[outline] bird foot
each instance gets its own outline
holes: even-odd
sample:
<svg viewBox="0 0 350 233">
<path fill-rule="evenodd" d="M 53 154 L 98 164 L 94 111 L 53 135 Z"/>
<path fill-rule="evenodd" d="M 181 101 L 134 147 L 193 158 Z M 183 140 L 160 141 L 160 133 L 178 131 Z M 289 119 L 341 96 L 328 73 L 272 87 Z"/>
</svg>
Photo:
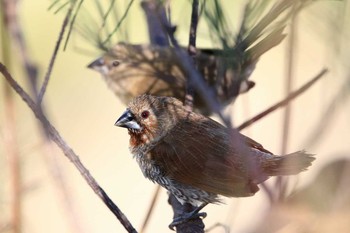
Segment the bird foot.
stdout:
<svg viewBox="0 0 350 233">
<path fill-rule="evenodd" d="M 169 226 L 170 229 L 173 230 L 175 229 L 173 228 L 180 224 L 182 224 L 190 220 L 198 218 L 204 218 L 208 215 L 204 212 L 198 213 L 199 210 L 195 209 L 194 211 L 187 213 L 182 214 L 180 217 L 174 218 L 172 222 Z"/>
</svg>

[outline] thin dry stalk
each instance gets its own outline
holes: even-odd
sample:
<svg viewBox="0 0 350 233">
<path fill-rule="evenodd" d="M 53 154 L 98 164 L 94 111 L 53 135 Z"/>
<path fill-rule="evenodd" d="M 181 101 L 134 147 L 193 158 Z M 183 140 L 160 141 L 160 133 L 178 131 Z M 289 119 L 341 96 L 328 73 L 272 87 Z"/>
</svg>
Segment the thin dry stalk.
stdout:
<svg viewBox="0 0 350 233">
<path fill-rule="evenodd" d="M 4 95 L 5 123 L 3 127 L 4 139 L 4 145 L 7 156 L 9 160 L 9 168 L 11 176 L 11 203 L 12 211 L 11 224 L 12 230 L 14 233 L 18 233 L 22 232 L 22 191 L 22 186 L 20 154 L 18 150 L 19 146 L 18 145 L 16 131 L 16 122 L 15 105 L 10 87 L 6 85 L 4 88 Z"/>
<path fill-rule="evenodd" d="M 56 45 L 49 64 L 43 83 L 40 89 L 40 91 L 37 97 L 37 101 L 39 104 L 40 105 L 41 104 L 48 85 L 50 78 L 52 70 L 54 66 L 57 55 L 62 41 L 64 33 L 66 29 L 70 18 L 74 7 L 74 3 L 73 2 L 68 10 L 63 22 Z"/>
<path fill-rule="evenodd" d="M 295 67 L 294 65 L 296 45 L 296 29 L 297 25 L 296 5 L 293 5 L 293 12 L 292 12 L 288 43 L 287 52 L 288 57 L 287 58 L 286 82 L 285 87 L 285 92 L 287 96 L 291 93 L 293 86 L 294 71 Z M 282 137 L 281 154 L 286 154 L 289 140 L 290 123 L 291 119 L 292 108 L 290 104 L 287 104 L 284 113 L 282 127 Z M 285 195 L 286 189 L 288 182 L 288 178 L 281 177 L 277 177 L 276 182 L 276 186 L 279 193 L 279 199 L 283 199 Z"/>
<path fill-rule="evenodd" d="M 288 103 L 292 101 L 297 97 L 302 94 L 306 91 L 325 75 L 328 71 L 328 69 L 327 68 L 323 68 L 317 75 L 308 82 L 301 87 L 295 91 L 289 94 L 286 98 L 282 100 L 250 119 L 246 121 L 236 128 L 240 131 L 262 119 L 279 108 L 286 106 Z"/>
<path fill-rule="evenodd" d="M 0 62 L 0 71 L 11 86 L 23 100 L 33 112 L 36 117 L 40 122 L 46 130 L 48 134 L 50 139 L 62 150 L 64 154 L 75 166 L 81 174 L 85 180 L 93 190 L 112 212 L 118 219 L 128 232 L 137 232 L 133 227 L 126 217 L 121 211 L 114 203 L 105 192 L 98 184 L 91 174 L 85 167 L 80 160 L 78 156 L 68 144 L 64 140 L 59 133 L 49 121 L 38 106 L 22 88 L 12 77 L 4 65 Z"/>
<path fill-rule="evenodd" d="M 150 219 L 154 210 L 155 205 L 157 201 L 161 190 L 161 186 L 157 184 L 156 189 L 153 195 L 151 203 L 146 214 L 146 216 L 143 222 L 140 232 L 141 233 L 145 232 L 146 229 Z"/>
<path fill-rule="evenodd" d="M 199 11 L 198 7 L 199 3 L 198 0 L 193 0 L 192 5 L 191 23 L 190 27 L 189 38 L 188 53 L 191 58 L 192 56 L 193 63 L 195 68 L 197 66 L 195 58 L 196 54 L 196 37 L 198 21 L 198 15 Z M 194 89 L 193 87 L 194 83 L 189 79 L 187 79 L 187 83 L 185 100 L 184 102 L 187 109 L 191 111 L 193 110 L 194 94 Z"/>
<path fill-rule="evenodd" d="M 34 96 L 38 97 L 37 86 L 37 68 L 32 61 L 28 51 L 23 31 L 18 19 L 16 3 L 18 2 L 13 0 L 8 0 L 3 7 L 6 25 L 16 48 L 18 48 L 21 61 L 26 72 L 28 82 L 30 85 Z M 39 130 L 41 131 L 44 143 L 43 144 L 44 155 L 52 155 L 49 157 L 45 156 L 45 161 L 59 194 L 61 194 L 62 203 L 65 208 L 67 217 L 74 232 L 84 232 L 82 225 L 79 220 L 79 218 L 74 207 L 74 202 L 70 199 L 73 199 L 66 185 L 66 180 L 63 175 L 59 166 L 54 160 L 54 150 L 52 144 L 39 126 Z M 45 79 L 42 89 L 45 91 L 48 83 L 50 71 L 48 71 L 48 75 Z M 51 71 L 56 55 L 54 55 L 51 61 L 49 70 Z M 62 37 L 66 23 L 64 23 L 60 34 L 60 41 Z M 59 45 L 56 45 L 55 54 L 57 53 Z M 67 21 L 70 13 L 68 13 L 65 19 Z M 41 101 L 44 93 L 43 91 L 39 101 Z M 43 105 L 39 106 L 43 109 Z"/>
<path fill-rule="evenodd" d="M 341 88 L 336 92 L 336 96 L 334 97 L 333 98 L 327 106 L 323 114 L 321 114 L 320 118 L 314 129 L 309 135 L 307 139 L 305 144 L 310 147 L 312 146 L 321 140 L 322 136 L 324 136 L 326 131 L 331 127 L 332 127 L 333 120 L 336 115 L 341 108 L 341 103 L 343 103 L 350 97 L 349 93 L 350 87 L 350 75 L 349 75 L 346 81 L 342 83 Z"/>
<path fill-rule="evenodd" d="M 10 175 L 11 210 L 11 216 L 10 223 L 0 227 L 0 233 L 3 227 L 4 230 L 10 230 L 15 233 L 19 233 L 22 232 L 22 187 L 21 164 L 21 160 L 18 143 L 16 126 L 17 122 L 16 109 L 12 91 L 8 85 L 3 86 L 4 106 L 4 120 L 5 122 L 2 128 L 3 140 L 4 138 L 3 145 L 8 162 L 8 167 Z M 10 55 L 9 42 L 10 40 L 3 26 L 5 22 L 10 22 L 13 15 L 14 7 L 14 1 L 3 1 L 3 7 L 0 11 L 0 19 L 0 27 L 2 47 L 3 60 L 10 64 Z"/>
</svg>

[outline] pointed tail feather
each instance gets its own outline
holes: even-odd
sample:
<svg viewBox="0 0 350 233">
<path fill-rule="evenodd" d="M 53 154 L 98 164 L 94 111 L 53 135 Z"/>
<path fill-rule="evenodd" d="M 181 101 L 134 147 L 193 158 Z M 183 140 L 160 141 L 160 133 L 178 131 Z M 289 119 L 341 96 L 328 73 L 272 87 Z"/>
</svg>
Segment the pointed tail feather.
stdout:
<svg viewBox="0 0 350 233">
<path fill-rule="evenodd" d="M 315 159 L 313 154 L 309 154 L 304 151 L 300 151 L 282 156 L 274 156 L 267 159 L 263 165 L 263 171 L 269 176 L 275 176 L 294 175 L 306 170 L 307 170 L 308 167 L 312 165 L 312 163 Z"/>
</svg>

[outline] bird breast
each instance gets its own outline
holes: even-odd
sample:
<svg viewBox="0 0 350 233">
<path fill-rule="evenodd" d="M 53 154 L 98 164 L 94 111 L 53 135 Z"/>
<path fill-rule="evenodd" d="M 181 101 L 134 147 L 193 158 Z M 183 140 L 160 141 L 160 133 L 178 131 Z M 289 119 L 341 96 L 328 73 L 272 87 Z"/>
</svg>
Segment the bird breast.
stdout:
<svg viewBox="0 0 350 233">
<path fill-rule="evenodd" d="M 149 179 L 153 182 L 155 182 L 161 185 L 167 189 L 171 182 L 169 178 L 167 178 L 158 166 L 150 159 L 150 155 L 141 153 L 135 155 L 135 158 L 139 165 L 142 172 L 145 177 Z"/>
</svg>

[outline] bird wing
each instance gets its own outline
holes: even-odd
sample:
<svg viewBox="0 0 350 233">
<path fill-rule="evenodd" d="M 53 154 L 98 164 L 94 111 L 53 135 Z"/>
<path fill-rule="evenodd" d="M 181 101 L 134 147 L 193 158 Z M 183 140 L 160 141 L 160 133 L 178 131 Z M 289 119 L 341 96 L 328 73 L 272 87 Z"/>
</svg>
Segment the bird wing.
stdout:
<svg viewBox="0 0 350 233">
<path fill-rule="evenodd" d="M 229 196 L 241 197 L 246 196 L 250 196 L 259 190 L 256 184 L 251 180 L 244 163 L 245 159 L 240 156 L 231 144 L 230 134 L 227 128 L 208 118 L 191 120 L 184 120 L 180 122 L 150 151 L 152 158 L 161 169 L 166 172 L 166 175 L 183 184 L 185 184 L 213 193 Z M 250 139 L 249 141 L 247 137 L 239 137 L 239 139 L 247 142 L 247 145 L 255 145 L 259 148 L 263 146 Z"/>
</svg>

